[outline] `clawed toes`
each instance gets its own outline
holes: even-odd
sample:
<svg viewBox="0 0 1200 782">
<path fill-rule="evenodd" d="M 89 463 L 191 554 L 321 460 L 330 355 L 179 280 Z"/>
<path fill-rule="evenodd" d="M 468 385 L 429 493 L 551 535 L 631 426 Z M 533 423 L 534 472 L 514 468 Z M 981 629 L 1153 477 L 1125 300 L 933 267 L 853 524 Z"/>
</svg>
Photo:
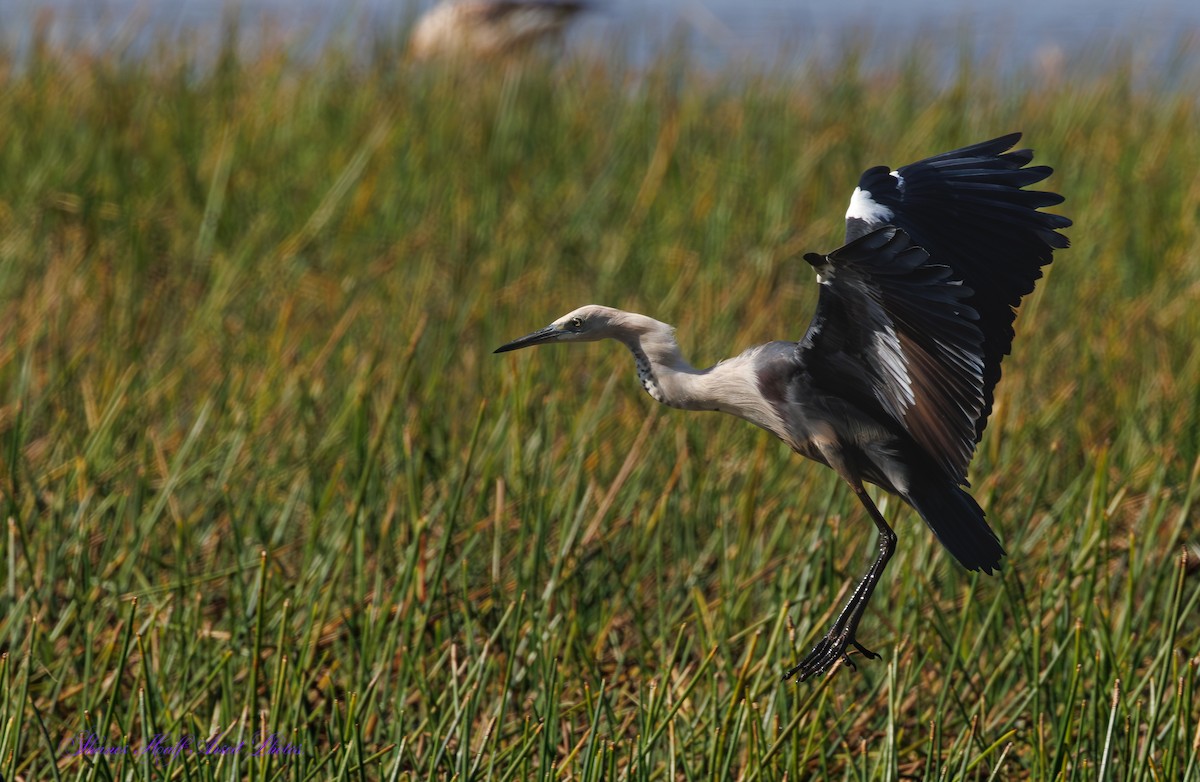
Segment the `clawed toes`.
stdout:
<svg viewBox="0 0 1200 782">
<path fill-rule="evenodd" d="M 869 659 L 881 659 L 881 655 L 869 650 L 856 641 L 852 641 L 851 644 L 865 657 Z"/>
<path fill-rule="evenodd" d="M 784 674 L 783 678 L 784 682 L 796 674 L 798 680 L 802 682 L 830 670 L 839 659 L 852 671 L 857 671 L 857 665 L 850 657 L 847 650 L 851 645 L 867 659 L 880 659 L 880 655 L 867 649 L 853 639 L 832 639 L 826 636 L 810 651 L 808 655 Z"/>
</svg>

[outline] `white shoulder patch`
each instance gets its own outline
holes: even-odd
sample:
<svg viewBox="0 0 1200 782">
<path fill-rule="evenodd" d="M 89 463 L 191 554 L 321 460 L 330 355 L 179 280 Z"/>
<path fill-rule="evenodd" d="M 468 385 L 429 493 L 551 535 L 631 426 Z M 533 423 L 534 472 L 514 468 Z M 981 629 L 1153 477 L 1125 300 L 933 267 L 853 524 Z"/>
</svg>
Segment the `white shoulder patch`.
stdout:
<svg viewBox="0 0 1200 782">
<path fill-rule="evenodd" d="M 870 191 L 866 191 L 856 186 L 845 215 L 846 219 L 858 219 L 870 223 L 885 223 L 892 218 L 893 214 L 892 210 L 885 206 L 877 203 L 872 199 Z"/>
</svg>

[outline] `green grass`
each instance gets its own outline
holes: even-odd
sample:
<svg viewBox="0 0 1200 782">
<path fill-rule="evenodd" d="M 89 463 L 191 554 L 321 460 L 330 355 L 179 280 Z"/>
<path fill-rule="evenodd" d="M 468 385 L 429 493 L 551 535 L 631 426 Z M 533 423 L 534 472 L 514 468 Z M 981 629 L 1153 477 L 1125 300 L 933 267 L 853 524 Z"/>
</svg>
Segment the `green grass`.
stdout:
<svg viewBox="0 0 1200 782">
<path fill-rule="evenodd" d="M 1053 77 L 968 73 L 941 87 L 917 59 L 877 73 L 840 63 L 799 72 L 716 78 L 666 60 L 640 79 L 613 66 L 578 62 L 552 73 L 425 73 L 400 65 L 389 43 L 358 57 L 335 49 L 308 63 L 273 50 L 245 60 L 231 38 L 213 69 L 198 74 L 185 47 L 166 46 L 149 61 L 38 48 L 24 61 L 0 60 L 0 514 L 5 520 L 0 605 L 0 771 L 5 780 L 999 779 L 1200 780 L 1198 497 L 1200 490 L 1200 115 L 1193 81 L 1168 86 L 1115 61 Z M 885 658 L 814 684 L 780 683 L 779 674 L 822 633 L 841 592 L 871 558 L 874 529 L 835 475 L 738 420 L 662 409 L 638 389 L 628 355 L 613 344 L 492 356 L 491 349 L 589 301 L 638 310 L 676 324 L 686 352 L 702 366 L 759 341 L 801 336 L 816 298 L 811 271 L 795 253 L 836 247 L 849 190 L 867 165 L 901 162 L 1019 128 L 1056 173 L 1048 185 L 1066 195 L 1074 248 L 1061 253 L 1023 312 L 994 415 L 972 468 L 974 491 L 1011 553 L 999 578 L 964 573 L 895 498 L 880 498 L 901 542 L 859 635 Z M 250 741 L 265 729 L 302 748 L 303 755 L 64 756 L 81 730 L 136 751 L 157 734 Z"/>
</svg>

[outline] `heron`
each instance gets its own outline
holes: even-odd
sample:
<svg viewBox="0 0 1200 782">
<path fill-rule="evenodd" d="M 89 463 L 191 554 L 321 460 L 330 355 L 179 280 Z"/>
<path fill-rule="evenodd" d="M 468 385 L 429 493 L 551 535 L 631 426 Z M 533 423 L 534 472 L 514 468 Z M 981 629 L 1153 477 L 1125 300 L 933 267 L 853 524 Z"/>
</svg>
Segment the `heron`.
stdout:
<svg viewBox="0 0 1200 782">
<path fill-rule="evenodd" d="M 579 0 L 445 0 L 429 10 L 416 23 L 410 41 L 412 56 L 418 60 L 461 57 L 488 59 L 523 53 L 543 42 L 559 39 L 570 21 L 590 6 Z"/>
<path fill-rule="evenodd" d="M 803 680 L 825 673 L 841 660 L 852 671 L 851 648 L 867 659 L 880 659 L 855 637 L 867 606 L 896 548 L 898 538 L 863 486 L 869 483 L 899 497 L 916 511 L 940 542 L 965 569 L 993 574 L 1006 552 L 979 505 L 968 492 L 967 469 L 991 413 L 1002 360 L 1011 351 L 1017 308 L 1052 260 L 1053 251 L 1070 245 L 1060 230 L 1071 225 L 1069 218 L 1041 210 L 1064 202 L 1060 194 L 1026 188 L 1051 176 L 1050 166 L 1031 166 L 1033 151 L 1014 148 L 1022 134 L 1013 133 L 898 167 L 876 166 L 863 172 L 845 214 L 845 245 L 826 254 L 809 253 L 802 256 L 815 270 L 819 293 L 813 319 L 799 341 L 775 341 L 750 348 L 707 369 L 694 369 L 683 356 L 672 326 L 644 315 L 593 304 L 576 309 L 541 329 L 498 347 L 498 353 L 539 345 L 616 339 L 632 352 L 641 386 L 658 402 L 680 409 L 718 411 L 737 416 L 772 433 L 797 453 L 832 468 L 849 487 L 877 529 L 877 554 L 822 639 L 782 677 Z"/>
</svg>

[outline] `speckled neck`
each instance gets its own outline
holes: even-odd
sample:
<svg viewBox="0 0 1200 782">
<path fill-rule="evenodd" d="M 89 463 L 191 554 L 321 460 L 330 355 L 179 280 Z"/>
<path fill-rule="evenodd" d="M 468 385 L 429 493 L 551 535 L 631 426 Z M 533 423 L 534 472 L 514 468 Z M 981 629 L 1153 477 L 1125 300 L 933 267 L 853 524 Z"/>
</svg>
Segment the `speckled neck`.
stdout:
<svg viewBox="0 0 1200 782">
<path fill-rule="evenodd" d="M 652 398 L 661 403 L 666 403 L 666 399 L 655 375 L 650 361 L 646 354 L 639 345 L 631 345 L 630 349 L 634 356 L 637 373 L 642 386 Z"/>
</svg>

